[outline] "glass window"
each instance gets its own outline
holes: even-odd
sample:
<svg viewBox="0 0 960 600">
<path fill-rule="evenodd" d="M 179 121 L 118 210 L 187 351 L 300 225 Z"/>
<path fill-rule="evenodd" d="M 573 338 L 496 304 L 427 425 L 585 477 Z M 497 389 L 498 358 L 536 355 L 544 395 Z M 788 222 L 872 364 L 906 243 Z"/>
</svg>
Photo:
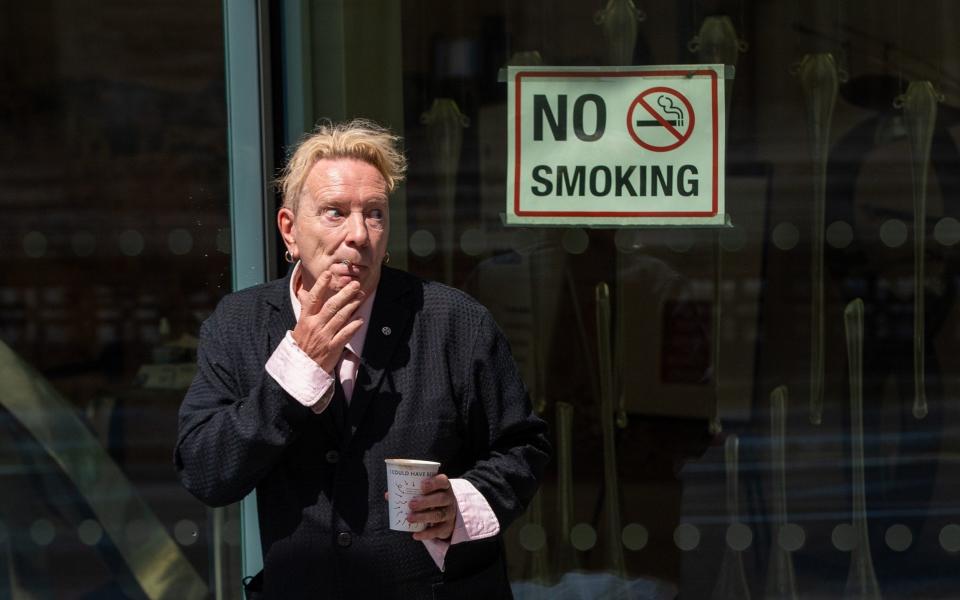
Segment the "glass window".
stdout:
<svg viewBox="0 0 960 600">
<path fill-rule="evenodd" d="M 239 521 L 235 509 L 211 511 L 194 499 L 178 483 L 172 461 L 179 403 L 193 376 L 198 325 L 231 286 L 222 11 L 221 2 L 49 2 L 3 2 L 0 20 L 0 326 L 0 597 L 221 597 L 239 586 Z"/>
<path fill-rule="evenodd" d="M 456 2 L 372 0 L 350 3 L 287 3 L 281 13 L 287 144 L 319 118 L 371 117 L 403 133 L 411 165 L 408 182 L 393 202 L 393 260 L 419 275 L 466 289 L 490 308 L 510 340 L 537 409 L 551 424 L 558 455 L 529 512 L 506 532 L 512 581 L 521 598 L 545 586 L 593 599 L 622 581 L 641 598 L 845 597 L 946 598 L 956 595 L 951 566 L 960 545 L 952 423 L 957 416 L 958 324 L 956 314 L 958 151 L 957 103 L 960 52 L 951 33 L 960 8 L 946 1 L 919 6 L 898 0 L 821 2 L 753 1 Z M 736 67 L 727 83 L 726 203 L 733 227 L 719 229 L 505 228 L 507 89 L 500 72 L 507 65 L 671 65 L 720 62 Z"/>
</svg>

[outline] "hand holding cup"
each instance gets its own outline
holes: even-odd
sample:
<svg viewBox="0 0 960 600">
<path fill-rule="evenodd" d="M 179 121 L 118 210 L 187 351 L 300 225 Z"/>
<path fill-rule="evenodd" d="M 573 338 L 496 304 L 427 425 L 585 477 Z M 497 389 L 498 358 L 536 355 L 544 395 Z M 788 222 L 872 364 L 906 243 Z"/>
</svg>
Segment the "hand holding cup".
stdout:
<svg viewBox="0 0 960 600">
<path fill-rule="evenodd" d="M 397 531 L 415 532 L 414 538 L 420 540 L 436 538 L 447 539 L 452 534 L 456 512 L 455 501 L 447 475 L 438 474 L 440 462 L 403 459 L 386 459 L 390 528 Z"/>
</svg>

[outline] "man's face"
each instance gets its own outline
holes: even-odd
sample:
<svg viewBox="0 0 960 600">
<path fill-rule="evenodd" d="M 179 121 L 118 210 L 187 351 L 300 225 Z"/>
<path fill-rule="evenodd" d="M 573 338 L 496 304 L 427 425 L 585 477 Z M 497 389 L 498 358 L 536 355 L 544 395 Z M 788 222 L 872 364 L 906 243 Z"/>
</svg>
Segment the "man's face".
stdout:
<svg viewBox="0 0 960 600">
<path fill-rule="evenodd" d="M 338 290 L 353 280 L 358 280 L 363 290 L 369 294 L 375 290 L 379 280 L 382 262 L 386 252 L 389 229 L 388 199 L 386 181 L 377 168 L 364 160 L 349 159 L 322 159 L 314 165 L 307 176 L 296 214 L 286 208 L 279 210 L 278 226 L 290 253 L 302 262 L 302 286 L 309 291 L 323 272 L 330 270 L 333 276 L 331 286 Z"/>
</svg>

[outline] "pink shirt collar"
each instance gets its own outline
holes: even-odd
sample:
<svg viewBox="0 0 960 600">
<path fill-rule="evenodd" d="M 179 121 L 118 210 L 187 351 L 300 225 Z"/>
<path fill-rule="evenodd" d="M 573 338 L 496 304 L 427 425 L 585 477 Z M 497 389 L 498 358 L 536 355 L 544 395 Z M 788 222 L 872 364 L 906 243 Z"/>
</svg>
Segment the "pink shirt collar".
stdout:
<svg viewBox="0 0 960 600">
<path fill-rule="evenodd" d="M 363 322 L 359 330 L 354 334 L 346 345 L 356 356 L 362 357 L 365 339 L 372 312 L 373 304 L 376 294 L 376 289 L 358 308 L 354 313 L 351 320 L 360 318 Z M 301 309 L 301 305 L 295 291 L 300 280 L 301 272 L 301 262 L 298 261 L 294 267 L 294 270 L 290 280 L 290 294 L 293 311 L 296 319 L 299 320 Z"/>
</svg>

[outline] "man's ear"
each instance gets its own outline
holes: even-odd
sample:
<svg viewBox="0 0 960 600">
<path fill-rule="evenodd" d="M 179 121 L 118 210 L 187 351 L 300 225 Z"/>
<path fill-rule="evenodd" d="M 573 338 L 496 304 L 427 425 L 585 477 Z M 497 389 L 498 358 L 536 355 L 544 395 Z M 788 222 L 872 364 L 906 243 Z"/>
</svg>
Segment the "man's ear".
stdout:
<svg viewBox="0 0 960 600">
<path fill-rule="evenodd" d="M 284 207 L 279 210 L 277 216 L 277 223 L 278 229 L 284 242 L 294 259 L 298 258 L 298 252 L 296 240 L 296 234 L 295 215 L 291 209 Z"/>
</svg>

